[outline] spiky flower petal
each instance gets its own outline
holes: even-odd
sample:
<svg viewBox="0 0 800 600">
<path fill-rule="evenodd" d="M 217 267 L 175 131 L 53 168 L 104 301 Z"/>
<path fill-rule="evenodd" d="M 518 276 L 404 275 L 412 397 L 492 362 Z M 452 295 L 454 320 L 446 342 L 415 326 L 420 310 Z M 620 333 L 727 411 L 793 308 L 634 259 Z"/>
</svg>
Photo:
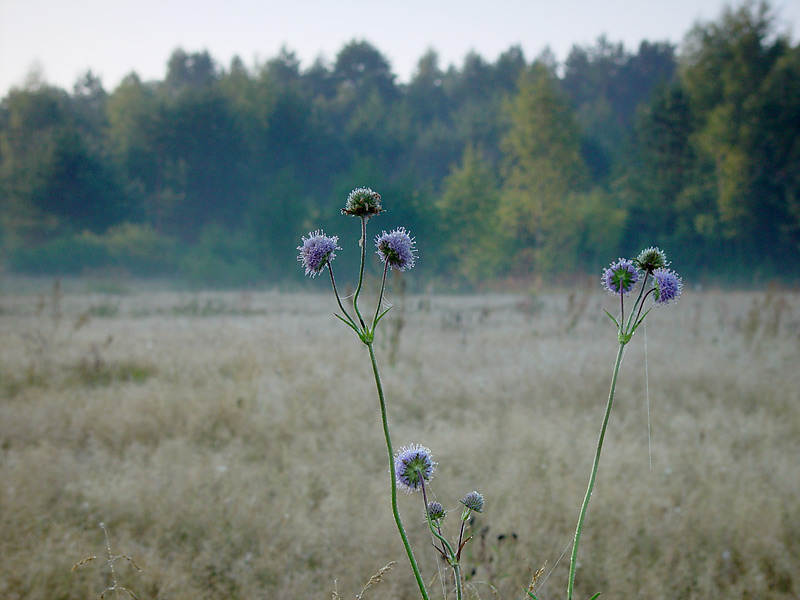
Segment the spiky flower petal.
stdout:
<svg viewBox="0 0 800 600">
<path fill-rule="evenodd" d="M 305 274 L 309 276 L 313 277 L 320 273 L 325 266 L 335 257 L 335 250 L 341 249 L 338 245 L 338 236 L 328 237 L 320 229 L 309 233 L 307 237 L 302 237 L 303 245 L 296 247 L 300 252 L 297 258 L 302 264 L 305 269 Z"/>
<path fill-rule="evenodd" d="M 408 233 L 403 226 L 388 233 L 384 230 L 375 240 L 378 254 L 382 262 L 390 267 L 403 271 L 412 268 L 415 263 L 415 240 Z"/>
<path fill-rule="evenodd" d="M 353 189 L 348 196 L 345 207 L 341 212 L 347 215 L 369 218 L 382 212 L 381 195 L 369 188 L 361 188 Z"/>
<path fill-rule="evenodd" d="M 604 269 L 601 280 L 603 286 L 611 295 L 628 295 L 639 280 L 639 272 L 634 264 L 631 260 L 621 258 L 612 264 L 608 268 Z"/>
<path fill-rule="evenodd" d="M 676 301 L 681 294 L 683 285 L 682 280 L 672 269 L 662 268 L 653 271 L 654 283 L 654 290 L 655 302 L 657 306 L 662 306 L 667 304 L 671 301 Z"/>
<path fill-rule="evenodd" d="M 472 491 L 465 496 L 461 501 L 467 508 L 479 513 L 481 513 L 483 509 L 484 505 L 484 500 L 483 495 L 476 491 Z"/>
<path fill-rule="evenodd" d="M 642 251 L 633 262 L 637 268 L 646 273 L 652 273 L 657 269 L 666 267 L 669 263 L 667 260 L 665 252 L 656 247 L 649 247 Z"/>
<path fill-rule="evenodd" d="M 410 493 L 421 489 L 424 481 L 430 481 L 436 465 L 432 458 L 431 450 L 426 447 L 415 443 L 401 448 L 395 458 L 394 465 L 398 488 Z"/>
</svg>

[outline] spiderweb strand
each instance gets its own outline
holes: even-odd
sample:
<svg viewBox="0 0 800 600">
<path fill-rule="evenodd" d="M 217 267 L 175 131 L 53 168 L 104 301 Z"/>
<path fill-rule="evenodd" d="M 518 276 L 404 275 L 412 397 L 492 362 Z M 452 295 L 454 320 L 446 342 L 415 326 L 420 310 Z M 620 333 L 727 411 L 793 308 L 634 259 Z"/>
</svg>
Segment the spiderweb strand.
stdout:
<svg viewBox="0 0 800 600">
<path fill-rule="evenodd" d="M 539 593 L 546 583 L 549 578 L 570 548 L 572 544 L 572 540 L 570 540 L 565 547 L 557 561 L 553 565 L 548 572 L 536 589 L 536 593 Z"/>
</svg>

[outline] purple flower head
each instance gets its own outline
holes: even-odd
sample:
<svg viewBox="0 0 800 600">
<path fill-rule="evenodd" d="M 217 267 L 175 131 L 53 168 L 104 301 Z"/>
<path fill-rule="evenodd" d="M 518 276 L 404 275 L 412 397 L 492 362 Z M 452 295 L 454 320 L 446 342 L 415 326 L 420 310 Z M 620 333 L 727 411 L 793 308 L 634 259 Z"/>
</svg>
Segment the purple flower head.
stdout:
<svg viewBox="0 0 800 600">
<path fill-rule="evenodd" d="M 338 237 L 335 236 L 331 237 L 327 236 L 320 230 L 308 233 L 308 237 L 302 237 L 303 245 L 296 247 L 300 252 L 298 259 L 302 264 L 305 269 L 305 274 L 313 277 L 320 273 L 325 266 L 335 257 L 335 250 L 341 249 L 338 245 Z"/>
<path fill-rule="evenodd" d="M 628 295 L 639 280 L 639 273 L 633 262 L 627 259 L 621 259 L 611 264 L 609 268 L 604 269 L 601 280 L 603 286 L 611 295 Z"/>
<path fill-rule="evenodd" d="M 401 448 L 395 458 L 394 466 L 398 487 L 408 493 L 421 489 L 423 482 L 431 479 L 436 464 L 432 459 L 431 451 L 426 447 L 416 444 L 412 444 Z"/>
<path fill-rule="evenodd" d="M 677 301 L 682 291 L 682 280 L 673 270 L 666 268 L 661 268 L 653 271 L 655 304 L 660 307 L 667 304 L 671 301 Z"/>
<path fill-rule="evenodd" d="M 361 217 L 367 219 L 382 212 L 381 195 L 369 188 L 362 188 L 353 189 L 348 196 L 345 207 L 341 210 L 342 214 Z"/>
<path fill-rule="evenodd" d="M 474 491 L 467 494 L 461 501 L 467 508 L 479 513 L 483 511 L 484 504 L 484 500 L 483 495 L 476 491 Z"/>
<path fill-rule="evenodd" d="M 396 268 L 402 271 L 412 268 L 415 263 L 415 241 L 402 226 L 389 233 L 384 232 L 375 239 L 378 254 L 382 262 L 392 268 Z"/>
</svg>

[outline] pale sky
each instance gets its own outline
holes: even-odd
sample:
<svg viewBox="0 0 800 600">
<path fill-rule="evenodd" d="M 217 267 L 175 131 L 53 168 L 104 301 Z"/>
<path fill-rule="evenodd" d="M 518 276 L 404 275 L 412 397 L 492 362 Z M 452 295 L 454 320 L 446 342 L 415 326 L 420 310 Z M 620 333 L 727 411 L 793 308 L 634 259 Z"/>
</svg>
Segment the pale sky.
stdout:
<svg viewBox="0 0 800 600">
<path fill-rule="evenodd" d="M 528 62 L 549 46 L 561 62 L 574 44 L 591 45 L 604 33 L 611 42 L 623 42 L 627 49 L 634 52 L 642 40 L 680 42 L 694 24 L 718 19 L 726 0 L 412 0 L 397 1 L 377 0 L 221 0 L 212 3 L 205 0 L 0 0 L 0 98 L 6 95 L 10 87 L 23 85 L 28 73 L 37 68 L 48 82 L 70 91 L 78 77 L 89 69 L 100 76 L 107 91 L 113 90 L 124 76 L 134 70 L 144 80 L 163 79 L 170 54 L 179 46 L 189 53 L 205 50 L 226 69 L 236 54 L 250 67 L 276 56 L 282 45 L 295 52 L 305 69 L 319 56 L 332 62 L 344 44 L 354 39 L 370 41 L 389 61 L 400 82 L 408 82 L 420 57 L 431 47 L 439 53 L 440 67 L 461 66 L 465 55 L 473 49 L 490 63 L 512 45 L 521 45 Z M 800 29 L 800 0 L 772 0 L 782 30 L 788 32 L 795 43 Z"/>
</svg>

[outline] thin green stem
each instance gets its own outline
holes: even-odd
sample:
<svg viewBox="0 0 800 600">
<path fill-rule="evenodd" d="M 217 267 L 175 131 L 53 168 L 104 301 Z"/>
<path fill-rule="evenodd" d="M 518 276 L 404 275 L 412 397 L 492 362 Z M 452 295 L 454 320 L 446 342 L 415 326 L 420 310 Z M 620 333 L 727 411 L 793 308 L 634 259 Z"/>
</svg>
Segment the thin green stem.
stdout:
<svg viewBox="0 0 800 600">
<path fill-rule="evenodd" d="M 628 323 L 625 323 L 625 333 L 630 333 L 631 326 L 632 322 L 635 326 L 639 321 L 644 303 L 644 300 L 651 290 L 645 294 L 645 291 L 650 272 L 645 271 L 644 280 L 641 285 L 637 299 L 632 308 L 630 317 Z M 625 322 L 621 318 L 620 325 L 621 325 Z M 634 321 L 634 313 L 637 313 Z M 638 306 L 638 312 L 636 311 Z"/>
<path fill-rule="evenodd" d="M 625 343 L 621 342 L 619 348 L 614 368 L 607 405 L 598 440 L 590 477 L 585 496 L 581 508 L 574 537 L 570 561 L 570 566 L 567 593 L 567 600 L 573 600 L 574 582 L 577 564 L 578 547 L 587 510 L 595 482 L 604 439 L 612 407 L 617 379 L 624 352 Z"/>
<path fill-rule="evenodd" d="M 369 341 L 368 347 L 380 404 L 382 422 L 388 455 L 391 484 L 391 500 L 393 516 L 395 521 L 423 600 L 430 600 L 415 558 L 402 523 L 397 504 L 397 483 L 394 465 L 394 454 L 388 424 L 386 404 L 373 344 Z"/>
<path fill-rule="evenodd" d="M 360 240 L 361 254 L 360 266 L 358 284 L 353 299 L 353 307 L 363 331 L 367 329 L 358 306 L 358 300 L 363 284 L 366 255 L 366 234 L 367 218 L 361 216 L 361 236 Z"/>
<path fill-rule="evenodd" d="M 449 565 L 452 567 L 456 584 L 456 600 L 462 600 L 463 591 L 462 589 L 460 565 L 457 557 L 460 552 L 460 547 L 457 555 L 450 544 L 437 528 L 433 526 L 428 508 L 427 496 L 424 478 L 419 473 L 427 524 L 428 523 L 431 532 L 440 542 Z"/>
<path fill-rule="evenodd" d="M 388 260 L 384 266 L 382 281 L 379 295 L 377 303 L 375 315 L 373 319 L 372 326 L 373 331 L 375 330 L 381 311 L 381 307 L 385 291 L 386 281 L 389 265 Z"/>
<path fill-rule="evenodd" d="M 344 307 L 339 296 L 335 281 L 331 264 L 328 262 L 327 264 L 329 271 L 333 290 L 338 304 L 340 309 L 346 318 L 353 328 L 357 330 L 356 324 L 350 316 Z"/>
<path fill-rule="evenodd" d="M 425 482 L 420 469 L 416 469 L 420 477 L 421 489 L 423 498 L 424 512 L 426 516 L 426 520 L 433 535 L 442 540 L 441 528 L 437 526 L 435 530 L 430 515 L 428 504 Z M 446 539 L 443 543 L 441 550 L 433 544 L 435 548 L 441 552 L 444 557 L 447 557 L 446 546 Z"/>
<path fill-rule="evenodd" d="M 461 580 L 461 573 L 460 564 L 457 562 L 452 566 L 456 583 L 456 588 L 457 600 L 461 600 L 463 595 L 462 585 Z"/>
<path fill-rule="evenodd" d="M 647 293 L 642 296 L 639 306 L 638 313 L 634 322 L 634 326 L 642 321 L 641 313 L 644 305 L 644 300 L 651 294 L 655 292 L 655 288 L 651 288 Z"/>
</svg>

